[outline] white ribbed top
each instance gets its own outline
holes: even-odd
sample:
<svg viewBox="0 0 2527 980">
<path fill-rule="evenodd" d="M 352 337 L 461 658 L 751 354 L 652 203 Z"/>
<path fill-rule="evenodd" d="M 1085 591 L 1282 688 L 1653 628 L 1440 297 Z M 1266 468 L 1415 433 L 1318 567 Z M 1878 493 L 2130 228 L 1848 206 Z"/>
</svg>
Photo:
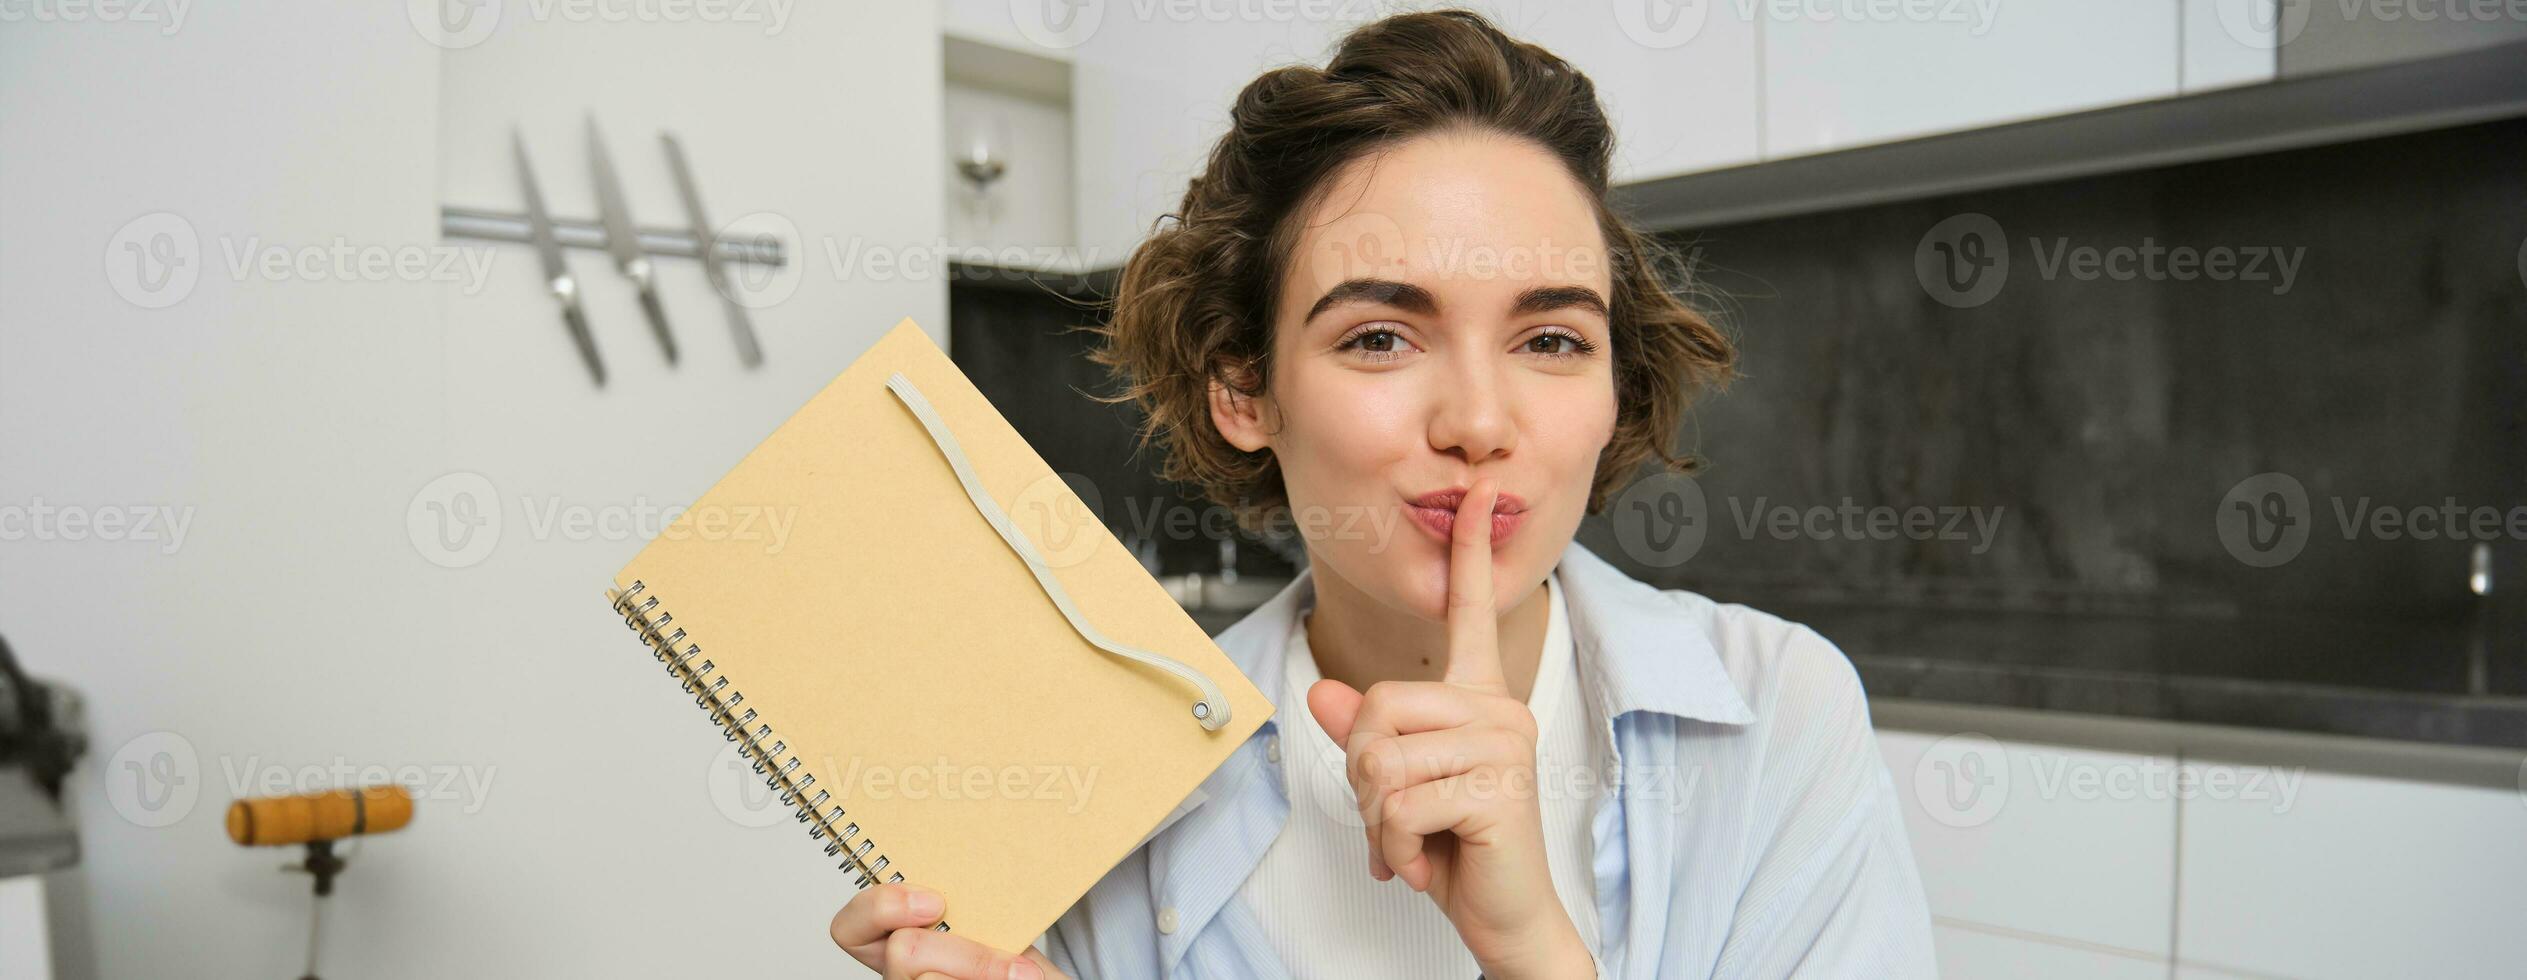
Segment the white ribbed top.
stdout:
<svg viewBox="0 0 2527 980">
<path fill-rule="evenodd" d="M 1472 980 L 1480 968 L 1436 903 L 1396 878 L 1381 884 L 1369 875 L 1368 847 L 1341 748 L 1317 725 L 1306 707 L 1305 692 L 1319 677 L 1301 613 L 1292 623 L 1278 703 L 1280 769 L 1291 805 L 1289 819 L 1238 894 L 1283 962 L 1297 978 L 1381 977 L 1396 980 Z M 1538 720 L 1538 783 L 1548 862 L 1555 891 L 1591 951 L 1599 945 L 1599 926 L 1593 885 L 1591 822 L 1601 780 L 1573 775 L 1576 768 L 1606 772 L 1604 740 L 1595 736 L 1580 692 L 1578 672 L 1562 590 L 1549 576 L 1549 614 L 1537 679 L 1527 704 Z"/>
</svg>

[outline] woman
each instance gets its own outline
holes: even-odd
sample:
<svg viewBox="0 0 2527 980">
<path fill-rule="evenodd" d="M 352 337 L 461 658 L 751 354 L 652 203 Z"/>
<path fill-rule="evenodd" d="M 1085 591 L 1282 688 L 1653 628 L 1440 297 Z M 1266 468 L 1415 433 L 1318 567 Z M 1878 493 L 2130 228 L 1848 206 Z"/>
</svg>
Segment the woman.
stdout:
<svg viewBox="0 0 2527 980">
<path fill-rule="evenodd" d="M 833 919 L 834 941 L 886 977 L 1615 977 L 1917 976 L 1932 973 L 1922 891 L 1854 672 L 1818 634 L 1756 611 L 1642 585 L 1572 542 L 1577 525 L 1646 461 L 1685 468 L 1667 449 L 1689 397 L 1731 374 L 1732 346 L 1655 276 L 1652 244 L 1606 208 L 1611 132 L 1588 80 L 1546 51 L 1506 38 L 1478 15 L 1455 11 L 1398 16 L 1358 28 L 1325 68 L 1283 67 L 1250 84 L 1176 220 L 1135 251 L 1125 268 L 1101 357 L 1129 381 L 1170 475 L 1247 517 L 1277 515 L 1303 534 L 1308 570 L 1218 641 L 1279 710 L 1157 833 L 1019 956 L 922 928 L 945 913 L 939 895 L 900 885 L 863 891 Z"/>
</svg>

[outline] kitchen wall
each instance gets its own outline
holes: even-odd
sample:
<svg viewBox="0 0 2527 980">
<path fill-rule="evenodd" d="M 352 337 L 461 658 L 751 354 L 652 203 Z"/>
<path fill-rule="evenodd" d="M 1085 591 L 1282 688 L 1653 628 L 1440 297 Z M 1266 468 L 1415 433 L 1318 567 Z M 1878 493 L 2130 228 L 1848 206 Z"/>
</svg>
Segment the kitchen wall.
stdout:
<svg viewBox="0 0 2527 980">
<path fill-rule="evenodd" d="M 78 869 L 49 879 L 61 977 L 297 976 L 306 946 L 308 880 L 276 871 L 293 853 L 238 849 L 221 831 L 231 797 L 383 778 L 414 781 L 422 797 L 410 828 L 359 844 L 328 912 L 324 975 L 392 977 L 704 974 L 731 964 L 855 975 L 823 932 L 850 889 L 772 799 L 738 777 L 723 741 L 604 608 L 603 589 L 667 509 L 688 500 L 882 332 L 909 314 L 944 338 L 945 273 L 859 261 L 924 255 L 941 240 L 940 71 L 935 13 L 917 5 L 652 7 L 630 20 L 594 20 L 578 5 L 485 5 L 453 25 L 434 24 L 434 5 L 192 5 L 182 23 L 0 18 L 0 455 L 0 500 L 16 516 L 77 507 L 81 523 L 13 524 L 0 547 L 0 624 L 29 670 L 82 692 L 92 746 L 67 791 L 85 853 Z M 604 123 L 635 214 L 645 226 L 683 223 L 655 136 L 679 132 L 718 222 L 791 235 L 791 272 L 750 292 L 768 363 L 745 371 L 696 264 L 661 258 L 661 291 L 684 352 L 671 370 L 642 325 L 631 291 L 599 252 L 571 254 L 612 380 L 599 391 L 578 364 L 530 250 L 439 237 L 441 204 L 518 210 L 508 132 L 523 131 L 556 214 L 594 216 L 581 119 L 591 109 Z"/>
</svg>

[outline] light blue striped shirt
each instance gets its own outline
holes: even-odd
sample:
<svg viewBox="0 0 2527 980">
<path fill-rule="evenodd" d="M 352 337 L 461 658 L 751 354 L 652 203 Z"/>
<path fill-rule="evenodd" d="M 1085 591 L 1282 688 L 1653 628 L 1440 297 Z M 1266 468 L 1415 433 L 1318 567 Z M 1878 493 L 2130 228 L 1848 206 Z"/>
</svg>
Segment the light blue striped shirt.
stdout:
<svg viewBox="0 0 2527 980">
<path fill-rule="evenodd" d="M 1605 725 L 1614 751 L 1610 792 L 1595 806 L 1592 867 L 1602 936 L 1596 957 L 1608 978 L 1928 977 L 1935 975 L 1929 915 L 1889 775 L 1881 762 L 1856 674 L 1837 649 L 1814 631 L 1750 609 L 1645 585 L 1573 542 L 1557 565 L 1592 723 Z M 1283 827 L 1289 808 L 1273 747 L 1281 724 L 1310 724 L 1304 706 L 1276 706 L 1276 714 L 1205 781 L 1166 825 L 1107 874 L 1047 932 L 1040 943 L 1051 961 L 1075 978 L 1283 978 L 1289 975 L 1237 892 Z M 1277 691 L 1288 630 L 1313 586 L 1304 571 L 1288 588 L 1217 638 L 1220 646 L 1264 691 Z"/>
</svg>

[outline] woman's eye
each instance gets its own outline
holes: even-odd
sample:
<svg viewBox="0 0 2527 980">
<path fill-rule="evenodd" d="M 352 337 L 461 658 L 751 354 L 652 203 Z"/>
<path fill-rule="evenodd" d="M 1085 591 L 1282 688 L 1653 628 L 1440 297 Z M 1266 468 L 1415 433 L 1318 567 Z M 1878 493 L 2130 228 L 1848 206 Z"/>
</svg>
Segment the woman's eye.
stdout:
<svg viewBox="0 0 2527 980">
<path fill-rule="evenodd" d="M 1558 332 L 1547 332 L 1531 338 L 1524 346 L 1529 352 L 1552 357 L 1564 357 L 1587 354 L 1596 350 L 1595 346 L 1577 335 Z"/>
<path fill-rule="evenodd" d="M 1396 331 L 1383 328 L 1370 328 L 1358 331 L 1348 336 L 1337 346 L 1337 350 L 1358 351 L 1369 356 L 1373 360 L 1390 358 L 1401 355 L 1410 349 L 1410 344 Z"/>
</svg>

